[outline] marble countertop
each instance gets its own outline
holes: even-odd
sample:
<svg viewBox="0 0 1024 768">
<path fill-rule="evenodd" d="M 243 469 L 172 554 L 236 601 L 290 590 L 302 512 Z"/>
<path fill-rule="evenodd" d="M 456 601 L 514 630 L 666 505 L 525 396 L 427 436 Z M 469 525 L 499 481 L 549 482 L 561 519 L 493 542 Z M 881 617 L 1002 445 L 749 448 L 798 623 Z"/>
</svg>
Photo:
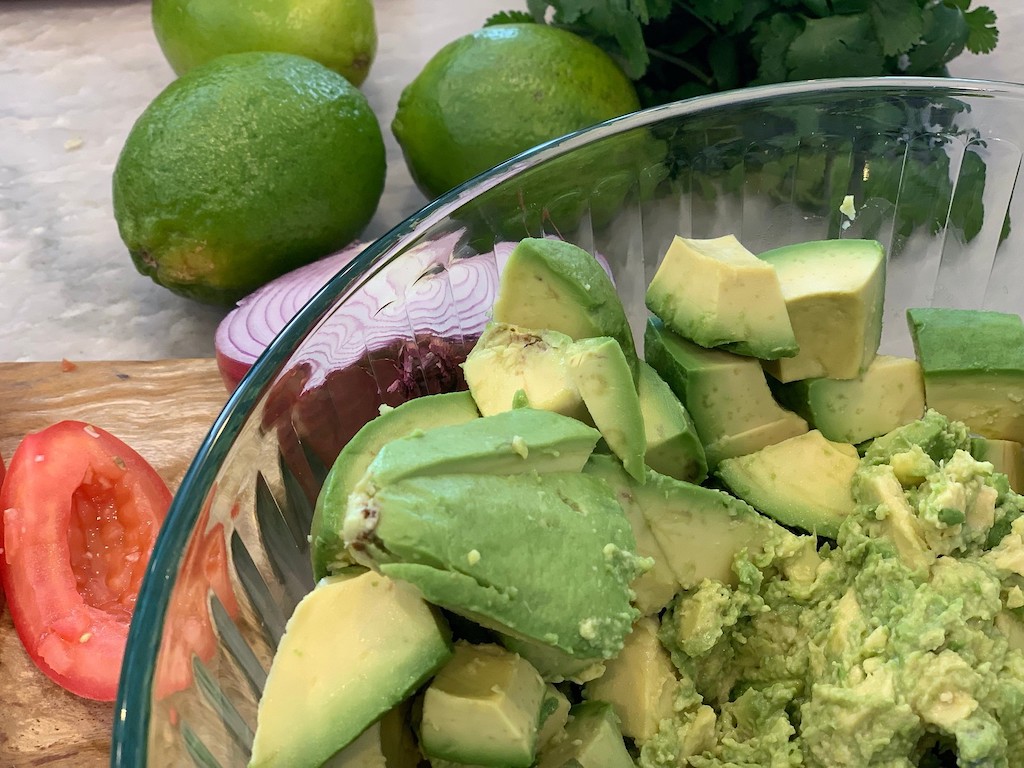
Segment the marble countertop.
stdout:
<svg viewBox="0 0 1024 768">
<path fill-rule="evenodd" d="M 177 297 L 137 273 L 119 237 L 112 213 L 110 179 L 119 152 L 134 120 L 173 76 L 152 34 L 148 2 L 49 2 L 24 0 L 0 5 L 0 361 L 134 359 L 213 356 L 213 331 L 225 311 Z M 511 0 L 376 0 L 379 46 L 376 60 L 363 89 L 381 122 L 389 155 L 386 188 L 377 212 L 363 237 L 378 237 L 427 202 L 414 187 L 389 128 L 401 90 L 443 44 L 478 27 L 493 12 L 524 5 Z M 1016 0 L 986 0 L 998 12 L 1001 41 L 995 52 L 986 56 L 963 55 L 950 66 L 954 76 L 1024 82 L 1024 7 Z"/>
</svg>

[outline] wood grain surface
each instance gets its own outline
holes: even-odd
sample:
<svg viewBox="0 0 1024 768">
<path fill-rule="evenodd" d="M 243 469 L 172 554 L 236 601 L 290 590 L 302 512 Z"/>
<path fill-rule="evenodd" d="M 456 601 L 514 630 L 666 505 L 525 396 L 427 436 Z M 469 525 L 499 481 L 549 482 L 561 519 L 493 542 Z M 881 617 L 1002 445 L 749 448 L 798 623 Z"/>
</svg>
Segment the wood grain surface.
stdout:
<svg viewBox="0 0 1024 768">
<path fill-rule="evenodd" d="M 0 363 L 0 453 L 8 461 L 22 436 L 66 418 L 92 422 L 128 443 L 154 466 L 174 492 L 227 396 L 213 359 L 144 362 L 32 363 Z M 31 662 L 16 635 L 6 606 L 0 614 L 0 768 L 21 768 L 27 766 L 72 766 L 88 768 L 108 765 L 114 704 L 92 702 L 76 697 L 50 682 Z"/>
</svg>

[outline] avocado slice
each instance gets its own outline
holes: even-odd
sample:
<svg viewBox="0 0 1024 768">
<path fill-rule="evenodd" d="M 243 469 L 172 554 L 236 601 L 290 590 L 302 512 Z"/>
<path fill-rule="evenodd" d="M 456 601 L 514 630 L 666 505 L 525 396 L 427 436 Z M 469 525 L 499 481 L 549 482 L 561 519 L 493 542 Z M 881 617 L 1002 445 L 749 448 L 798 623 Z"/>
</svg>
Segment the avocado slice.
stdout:
<svg viewBox="0 0 1024 768">
<path fill-rule="evenodd" d="M 493 321 L 534 329 L 546 329 L 563 333 L 575 340 L 593 337 L 609 336 L 618 341 L 631 369 L 635 372 L 637 358 L 633 336 L 623 307 L 612 281 L 592 254 L 566 241 L 547 238 L 525 238 L 518 243 L 510 255 L 500 275 L 498 291 L 493 308 Z"/>
<path fill-rule="evenodd" d="M 449 631 L 438 611 L 423 601 L 414 588 L 372 571 L 353 577 L 328 577 L 302 599 L 288 622 L 273 660 L 259 704 L 250 766 L 318 766 L 355 740 L 368 726 L 407 697 L 451 657 Z"/>
<path fill-rule="evenodd" d="M 672 332 L 658 318 L 650 318 L 645 334 L 645 358 L 682 402 L 692 419 L 705 450 L 708 467 L 713 469 L 721 459 L 756 450 L 766 445 L 808 431 L 803 419 L 782 408 L 773 398 L 759 361 L 720 350 L 705 349 Z"/>
<path fill-rule="evenodd" d="M 418 768 L 422 759 L 409 723 L 409 708 L 408 701 L 389 711 L 379 720 L 372 724 L 351 743 L 324 763 L 324 768 Z"/>
<path fill-rule="evenodd" d="M 970 444 L 970 452 L 977 460 L 991 463 L 995 471 L 1006 475 L 1011 489 L 1018 493 L 1024 493 L 1024 447 L 1019 442 L 989 438 L 973 437 Z"/>
<path fill-rule="evenodd" d="M 536 768 L 634 768 L 634 763 L 626 747 L 618 724 L 618 720 L 611 706 L 605 702 L 589 701 L 577 705 L 570 710 L 569 719 L 562 738 L 555 738 L 539 755 Z"/>
<path fill-rule="evenodd" d="M 854 510 L 855 506 L 851 491 L 853 476 L 861 462 L 855 446 L 829 441 L 816 429 L 749 454 L 725 460 L 719 464 L 716 474 L 732 492 L 761 512 L 786 525 L 797 527 L 810 533 L 835 538 L 841 524 Z"/>
<path fill-rule="evenodd" d="M 567 358 L 571 379 L 578 389 L 591 418 L 610 449 L 622 462 L 627 472 L 642 483 L 645 472 L 646 437 L 638 392 L 625 356 L 618 342 L 610 337 L 596 337 L 576 341 L 571 345 Z"/>
<path fill-rule="evenodd" d="M 658 638 L 659 623 L 656 618 L 648 617 L 639 620 L 628 637 L 620 654 L 607 662 L 605 675 L 584 685 L 584 695 L 588 700 L 603 701 L 611 705 L 620 722 L 622 734 L 641 745 L 657 734 L 660 722 L 673 716 L 677 682 L 676 671 L 668 652 Z"/>
<path fill-rule="evenodd" d="M 777 540 L 795 536 L 768 518 L 761 515 L 745 502 L 725 492 L 673 479 L 649 471 L 646 484 L 635 488 L 635 498 L 681 589 L 691 589 L 705 579 L 712 579 L 733 586 L 738 582 L 732 568 L 735 556 L 745 549 L 755 553 Z"/>
<path fill-rule="evenodd" d="M 629 523 L 608 487 L 601 479 L 574 472 L 499 476 L 463 474 L 411 477 L 376 488 L 372 494 L 351 496 L 345 527 L 350 551 L 358 562 L 415 585 L 427 600 L 489 628 L 560 649 L 576 659 L 609 658 L 619 650 L 638 612 L 631 606 L 629 585 L 645 564 L 635 553 L 636 545 Z"/>
<path fill-rule="evenodd" d="M 463 371 L 467 384 L 481 414 L 488 416 L 514 408 L 524 402 L 535 408 L 559 413 L 583 420 L 588 417 L 582 398 L 569 373 L 566 356 L 572 341 L 570 337 L 557 331 L 537 330 L 499 323 L 489 323 L 463 364 Z"/>
<path fill-rule="evenodd" d="M 470 392 L 460 392 L 428 395 L 405 402 L 394 408 L 386 410 L 363 426 L 341 450 L 328 475 L 317 499 L 310 534 L 313 575 L 316 582 L 334 570 L 347 564 L 341 532 L 341 518 L 344 514 L 348 496 L 371 462 L 386 443 L 415 431 L 441 426 L 460 424 L 480 417 Z"/>
<path fill-rule="evenodd" d="M 722 347 L 734 353 L 770 360 L 797 355 L 798 346 L 776 270 L 748 250 L 732 235 L 710 239 L 674 238 L 647 290 L 645 305 L 673 331 L 703 347 Z"/>
<path fill-rule="evenodd" d="M 423 696 L 421 721 L 419 729 L 421 749 L 426 757 L 466 764 L 499 768 L 528 768 L 534 763 L 542 708 L 546 693 L 545 684 L 536 670 L 521 657 L 493 644 L 475 645 L 459 641 L 455 644 L 453 656 L 431 681 Z"/>
<path fill-rule="evenodd" d="M 639 555 L 653 560 L 653 566 L 637 578 L 630 586 L 635 594 L 634 603 L 643 615 L 655 614 L 668 604 L 679 588 L 679 584 L 668 564 L 668 560 L 645 518 L 640 497 L 644 497 L 641 485 L 626 472 L 620 463 L 610 456 L 594 454 L 584 467 L 584 472 L 599 477 L 608 484 L 628 519 L 635 538 Z"/>
<path fill-rule="evenodd" d="M 530 408 L 519 408 L 465 422 L 412 433 L 385 444 L 369 465 L 354 489 L 355 493 L 372 493 L 370 486 L 380 487 L 409 477 L 458 473 L 504 475 L 535 472 L 580 472 L 601 435 L 597 430 L 577 420 L 552 412 Z"/>
<path fill-rule="evenodd" d="M 923 369 L 927 405 L 952 419 L 963 422 L 974 432 L 985 437 L 1024 442 L 1024 321 L 1016 314 L 974 310 L 922 308 L 908 310 L 907 315 L 916 355 Z"/>
<path fill-rule="evenodd" d="M 913 359 L 878 354 L 861 375 L 852 379 L 814 378 L 771 386 L 778 402 L 802 416 L 828 440 L 857 444 L 879 436 L 922 417 L 925 409 L 924 385 L 920 365 Z"/>
<path fill-rule="evenodd" d="M 640 361 L 637 389 L 645 433 L 646 448 L 643 460 L 651 469 L 677 479 L 700 483 L 707 477 L 707 462 L 704 450 L 688 412 L 666 383 L 648 363 Z"/>
<path fill-rule="evenodd" d="M 885 254 L 882 245 L 874 240 L 837 239 L 805 242 L 782 247 L 759 254 L 759 258 L 771 265 L 777 273 L 800 352 L 794 357 L 765 362 L 765 370 L 782 383 L 809 378 L 852 379 L 865 370 L 877 351 L 881 336 L 883 303 L 885 290 Z"/>
</svg>

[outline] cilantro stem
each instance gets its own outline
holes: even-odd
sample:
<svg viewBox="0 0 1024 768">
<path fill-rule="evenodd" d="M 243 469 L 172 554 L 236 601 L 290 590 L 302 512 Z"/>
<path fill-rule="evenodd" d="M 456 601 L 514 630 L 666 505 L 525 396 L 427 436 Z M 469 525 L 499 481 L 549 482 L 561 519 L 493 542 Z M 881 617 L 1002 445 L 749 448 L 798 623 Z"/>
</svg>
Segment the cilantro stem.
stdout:
<svg viewBox="0 0 1024 768">
<path fill-rule="evenodd" d="M 677 66 L 692 75 L 703 84 L 710 87 L 713 82 L 712 78 L 698 68 L 686 61 L 677 57 L 667 54 L 662 51 L 648 47 L 647 51 L 650 57 L 666 61 Z"/>
</svg>

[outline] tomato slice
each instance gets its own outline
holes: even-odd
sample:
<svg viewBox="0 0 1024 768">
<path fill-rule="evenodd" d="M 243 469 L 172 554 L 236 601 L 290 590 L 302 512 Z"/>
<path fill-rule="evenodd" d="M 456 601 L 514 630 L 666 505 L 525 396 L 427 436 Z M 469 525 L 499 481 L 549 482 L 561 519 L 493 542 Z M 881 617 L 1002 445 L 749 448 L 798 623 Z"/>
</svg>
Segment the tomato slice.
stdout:
<svg viewBox="0 0 1024 768">
<path fill-rule="evenodd" d="M 0 576 L 15 627 L 30 657 L 48 677 L 78 696 L 105 701 L 115 699 L 130 621 L 149 556 L 172 497 L 166 485 L 153 468 L 125 443 L 99 428 L 79 421 L 64 421 L 25 437 L 11 458 L 6 479 L 0 491 L 0 544 Z"/>
</svg>

